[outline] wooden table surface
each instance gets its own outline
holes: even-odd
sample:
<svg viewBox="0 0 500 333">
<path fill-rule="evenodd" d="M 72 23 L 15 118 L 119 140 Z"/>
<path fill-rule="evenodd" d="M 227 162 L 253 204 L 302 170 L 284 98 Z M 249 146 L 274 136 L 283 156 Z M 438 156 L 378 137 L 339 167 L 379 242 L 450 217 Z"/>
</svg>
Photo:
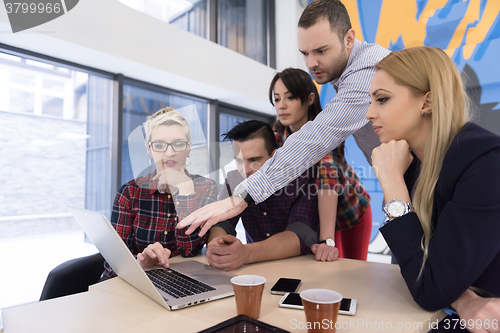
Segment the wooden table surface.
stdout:
<svg viewBox="0 0 500 333">
<path fill-rule="evenodd" d="M 444 311 L 430 312 L 422 310 L 413 300 L 401 276 L 397 265 L 384 264 L 345 259 L 340 259 L 334 262 L 318 262 L 310 255 L 287 259 L 247 265 L 235 271 L 237 275 L 248 274 L 263 275 L 267 280 L 263 295 L 260 321 L 294 332 L 306 332 L 304 311 L 300 310 L 281 308 L 277 306 L 281 296 L 271 294 L 270 289 L 280 277 L 298 278 L 303 281 L 298 291 L 313 288 L 321 288 L 335 290 L 345 297 L 359 300 L 356 316 L 338 316 L 337 332 L 428 332 L 431 324 L 442 319 L 445 315 Z M 237 315 L 234 297 L 214 301 L 175 311 L 168 311 L 119 278 L 115 278 L 89 287 L 89 292 L 11 308 L 3 310 L 5 333 L 24 332 L 196 332 L 212 326 Z M 193 259 L 206 263 L 206 256 L 199 256 Z M 192 260 L 177 257 L 170 261 Z"/>
</svg>

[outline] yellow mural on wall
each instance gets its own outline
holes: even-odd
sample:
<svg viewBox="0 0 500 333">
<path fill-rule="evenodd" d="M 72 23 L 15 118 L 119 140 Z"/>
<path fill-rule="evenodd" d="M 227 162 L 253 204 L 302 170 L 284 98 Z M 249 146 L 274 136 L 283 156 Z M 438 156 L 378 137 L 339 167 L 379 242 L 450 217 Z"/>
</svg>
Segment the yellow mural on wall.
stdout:
<svg viewBox="0 0 500 333">
<path fill-rule="evenodd" d="M 427 5 L 417 21 L 416 15 L 417 11 L 417 6 L 416 1 L 412 0 L 408 1 L 394 0 L 383 0 L 380 18 L 380 22 L 378 27 L 376 43 L 385 47 L 389 46 L 390 42 L 395 42 L 401 36 L 405 42 L 405 47 L 412 47 L 424 45 L 423 42 L 426 36 L 426 26 L 428 18 L 434 15 L 435 10 L 441 8 L 446 4 L 447 0 L 431 0 Z M 354 19 L 359 21 L 359 16 Z"/>
<path fill-rule="evenodd" d="M 443 10 L 446 5 L 450 6 L 449 0 L 427 0 L 424 7 L 417 20 L 417 0 L 382 0 L 378 22 L 375 42 L 385 47 L 389 47 L 391 43 L 395 43 L 400 37 L 404 42 L 405 47 L 423 46 L 428 33 L 427 28 L 428 20 L 435 15 L 437 10 Z M 447 47 L 443 48 L 450 56 L 454 54 L 456 48 L 460 47 L 465 37 L 464 58 L 469 59 L 477 43 L 482 43 L 500 11 L 500 0 L 488 0 L 481 15 L 480 7 L 484 0 L 464 0 L 457 1 L 453 5 L 461 5 L 467 8 L 465 14 L 461 16 Z M 366 40 L 361 28 L 362 24 L 358 7 L 364 1 L 377 1 L 375 0 L 343 0 L 350 15 L 352 26 L 356 33 L 356 38 L 362 41 Z M 475 21 L 477 26 L 466 27 L 474 24 Z M 376 16 L 377 13 L 370 13 Z"/>
</svg>

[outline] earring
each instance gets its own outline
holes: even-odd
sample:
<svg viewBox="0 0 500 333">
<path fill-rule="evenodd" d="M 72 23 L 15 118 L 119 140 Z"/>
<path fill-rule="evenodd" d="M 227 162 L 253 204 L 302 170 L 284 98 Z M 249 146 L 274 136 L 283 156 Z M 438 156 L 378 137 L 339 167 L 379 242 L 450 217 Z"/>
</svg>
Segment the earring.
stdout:
<svg viewBox="0 0 500 333">
<path fill-rule="evenodd" d="M 426 113 L 425 111 L 422 116 L 425 117 L 428 115 L 427 111 Z"/>
<path fill-rule="evenodd" d="M 151 156 L 149 159 L 149 165 L 151 168 L 155 168 L 154 167 L 155 164 L 153 159 Z"/>
<path fill-rule="evenodd" d="M 188 156 L 185 158 L 189 158 L 189 164 L 186 163 L 186 166 L 190 166 L 191 165 L 191 161 L 190 156 Z"/>
</svg>

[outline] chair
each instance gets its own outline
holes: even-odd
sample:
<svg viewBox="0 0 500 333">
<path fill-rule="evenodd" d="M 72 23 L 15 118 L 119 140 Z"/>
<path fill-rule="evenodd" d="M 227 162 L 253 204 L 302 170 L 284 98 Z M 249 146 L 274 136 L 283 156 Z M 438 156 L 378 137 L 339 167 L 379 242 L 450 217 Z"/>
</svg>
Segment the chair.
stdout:
<svg viewBox="0 0 500 333">
<path fill-rule="evenodd" d="M 104 259 L 100 253 L 96 253 L 96 254 L 80 258 L 73 259 L 65 262 L 54 268 L 49 274 L 46 280 L 40 299 L 41 301 L 73 294 L 88 291 L 88 287 L 93 284 L 97 283 L 104 269 Z"/>
</svg>

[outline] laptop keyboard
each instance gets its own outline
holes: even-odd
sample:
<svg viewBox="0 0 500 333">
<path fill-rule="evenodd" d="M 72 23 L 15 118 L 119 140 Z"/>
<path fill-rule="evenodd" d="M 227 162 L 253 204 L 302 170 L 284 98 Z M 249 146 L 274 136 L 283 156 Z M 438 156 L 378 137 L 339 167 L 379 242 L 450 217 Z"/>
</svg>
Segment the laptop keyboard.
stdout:
<svg viewBox="0 0 500 333">
<path fill-rule="evenodd" d="M 151 270 L 145 272 L 156 287 L 172 296 L 176 299 L 199 294 L 215 290 L 215 288 L 169 268 L 165 269 Z"/>
</svg>

